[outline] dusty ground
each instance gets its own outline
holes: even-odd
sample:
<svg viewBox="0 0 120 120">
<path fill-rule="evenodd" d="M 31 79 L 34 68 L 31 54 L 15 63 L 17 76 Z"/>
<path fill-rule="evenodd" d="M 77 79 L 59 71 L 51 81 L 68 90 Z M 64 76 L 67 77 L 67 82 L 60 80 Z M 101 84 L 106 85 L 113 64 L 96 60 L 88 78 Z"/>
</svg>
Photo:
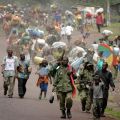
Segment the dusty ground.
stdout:
<svg viewBox="0 0 120 120">
<path fill-rule="evenodd" d="M 35 76 L 35 68 L 36 67 L 32 66 L 33 70 L 32 74 L 27 84 L 27 92 L 24 99 L 19 99 L 18 97 L 17 84 L 17 80 L 16 80 L 14 96 L 11 100 L 3 95 L 3 87 L 2 89 L 3 79 L 1 74 L 0 77 L 0 120 L 34 120 L 60 120 L 60 116 L 59 105 L 57 100 L 55 100 L 53 104 L 50 104 L 48 100 L 51 95 L 51 90 L 52 86 L 49 86 L 49 90 L 48 95 L 46 100 L 38 100 L 39 92 L 39 88 L 36 87 L 36 82 L 37 76 Z M 81 110 L 80 102 L 75 100 L 74 103 L 74 105 L 72 110 L 73 118 L 70 120 L 91 120 L 92 118 L 92 114 L 83 113 Z M 6 49 L 5 38 L 3 34 L 2 34 L 0 38 L 0 64 L 2 61 L 4 55 L 5 57 L 5 47 Z M 87 40 L 89 44 L 100 35 L 98 34 L 94 33 L 96 34 L 92 34 L 88 40 Z M 73 40 L 75 40 L 81 37 L 77 31 L 74 35 Z M 103 119 L 101 120 L 116 120 L 113 118 L 107 117 Z M 115 90 L 117 90 L 119 86 L 117 83 L 117 89 Z M 116 103 L 116 99 L 117 98 L 113 99 Z M 114 93 L 118 94 L 116 92 Z"/>
</svg>

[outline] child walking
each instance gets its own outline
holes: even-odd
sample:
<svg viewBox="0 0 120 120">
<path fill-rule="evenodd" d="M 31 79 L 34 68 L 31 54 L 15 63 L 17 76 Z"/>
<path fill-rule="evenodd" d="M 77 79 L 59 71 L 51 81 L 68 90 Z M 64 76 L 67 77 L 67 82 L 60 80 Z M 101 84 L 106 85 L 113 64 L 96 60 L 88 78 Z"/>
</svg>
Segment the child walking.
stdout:
<svg viewBox="0 0 120 120">
<path fill-rule="evenodd" d="M 95 75 L 93 79 L 94 79 L 94 81 L 91 91 L 92 91 L 91 94 L 92 92 L 91 96 L 92 94 L 93 108 L 93 120 L 100 120 L 102 110 L 103 98 L 103 90 L 104 84 L 101 80 L 100 82 L 100 78 L 99 75 Z"/>
<path fill-rule="evenodd" d="M 39 71 L 38 69 L 37 73 L 39 76 L 37 83 L 37 86 L 39 86 L 41 91 L 40 92 L 39 99 L 42 99 L 43 92 L 44 94 L 44 98 L 46 98 L 48 86 L 49 77 L 48 73 L 49 75 L 48 62 L 45 60 L 43 60 L 42 63 L 39 64 Z"/>
</svg>

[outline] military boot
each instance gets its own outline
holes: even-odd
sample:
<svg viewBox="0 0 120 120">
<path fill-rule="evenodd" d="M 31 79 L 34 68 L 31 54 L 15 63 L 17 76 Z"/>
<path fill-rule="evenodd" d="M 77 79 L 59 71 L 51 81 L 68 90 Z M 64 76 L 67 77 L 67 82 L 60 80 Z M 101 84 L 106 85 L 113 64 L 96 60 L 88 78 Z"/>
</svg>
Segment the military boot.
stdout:
<svg viewBox="0 0 120 120">
<path fill-rule="evenodd" d="M 86 101 L 84 100 L 81 101 L 82 107 L 82 111 L 86 111 L 85 110 Z"/>
<path fill-rule="evenodd" d="M 72 117 L 70 109 L 67 109 L 67 115 L 68 119 L 71 119 Z"/>
<path fill-rule="evenodd" d="M 62 114 L 61 118 L 64 119 L 66 119 L 66 114 L 65 110 L 62 110 Z"/>
</svg>

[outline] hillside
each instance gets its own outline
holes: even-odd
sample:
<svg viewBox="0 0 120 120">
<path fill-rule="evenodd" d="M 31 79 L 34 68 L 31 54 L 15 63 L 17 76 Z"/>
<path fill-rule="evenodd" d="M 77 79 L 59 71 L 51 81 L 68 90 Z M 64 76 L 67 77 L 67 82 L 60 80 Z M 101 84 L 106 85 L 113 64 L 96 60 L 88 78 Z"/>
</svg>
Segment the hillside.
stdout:
<svg viewBox="0 0 120 120">
<path fill-rule="evenodd" d="M 58 4 L 58 7 L 59 5 L 61 9 L 61 7 L 64 8 L 70 8 L 70 6 L 80 4 L 87 6 L 101 6 L 105 8 L 106 8 L 106 3 L 105 1 L 107 0 L 0 0 L 0 4 L 3 4 L 14 3 L 20 6 L 27 5 L 27 4 L 32 5 L 37 5 L 48 6 L 53 3 Z M 109 0 L 111 5 L 113 4 L 120 3 L 120 0 Z"/>
</svg>

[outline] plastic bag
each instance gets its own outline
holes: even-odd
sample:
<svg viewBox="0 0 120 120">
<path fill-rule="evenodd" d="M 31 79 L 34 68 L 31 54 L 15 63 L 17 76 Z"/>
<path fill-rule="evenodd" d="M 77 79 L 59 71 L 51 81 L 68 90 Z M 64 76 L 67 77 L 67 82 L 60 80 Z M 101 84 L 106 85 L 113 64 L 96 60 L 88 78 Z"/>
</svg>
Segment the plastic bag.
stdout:
<svg viewBox="0 0 120 120">
<path fill-rule="evenodd" d="M 81 58 L 78 58 L 71 63 L 71 65 L 77 72 L 80 66 L 83 62 L 84 58 L 83 57 L 79 57 Z"/>
<path fill-rule="evenodd" d="M 45 59 L 44 58 L 36 56 L 34 58 L 34 62 L 37 66 L 38 65 L 41 63 L 43 63 L 41 62 Z"/>
</svg>

